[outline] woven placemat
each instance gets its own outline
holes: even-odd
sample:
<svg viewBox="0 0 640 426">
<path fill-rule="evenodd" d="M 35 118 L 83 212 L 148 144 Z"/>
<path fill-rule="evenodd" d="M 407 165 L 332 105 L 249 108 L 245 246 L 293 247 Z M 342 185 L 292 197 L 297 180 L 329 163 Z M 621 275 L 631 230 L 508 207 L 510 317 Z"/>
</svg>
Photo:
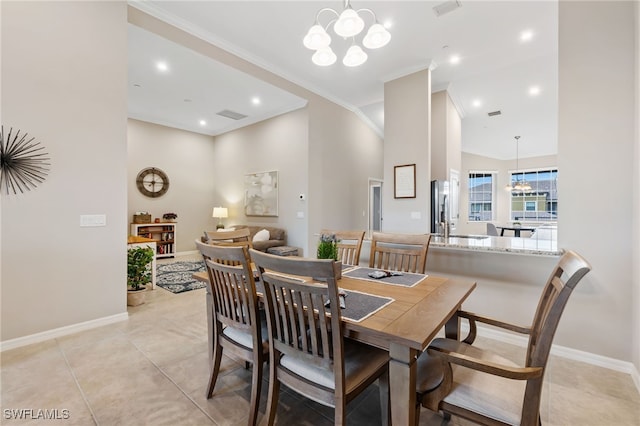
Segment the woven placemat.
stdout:
<svg viewBox="0 0 640 426">
<path fill-rule="evenodd" d="M 377 279 L 369 276 L 369 273 L 380 270 L 374 268 L 362 267 L 356 267 L 343 273 L 343 276 L 387 284 L 413 287 L 427 277 L 427 275 L 404 272 L 400 275 L 393 275 Z"/>
</svg>

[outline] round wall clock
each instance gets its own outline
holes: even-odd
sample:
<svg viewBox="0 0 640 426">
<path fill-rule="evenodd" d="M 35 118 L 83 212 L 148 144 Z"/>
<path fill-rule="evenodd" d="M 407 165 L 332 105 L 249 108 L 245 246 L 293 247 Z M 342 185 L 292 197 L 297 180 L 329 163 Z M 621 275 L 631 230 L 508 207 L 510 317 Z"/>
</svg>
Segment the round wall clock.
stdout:
<svg viewBox="0 0 640 426">
<path fill-rule="evenodd" d="M 143 195 L 154 198 L 162 196 L 168 191 L 169 185 L 169 179 L 165 172 L 155 167 L 151 167 L 141 170 L 138 174 L 136 180 L 137 188 Z"/>
</svg>

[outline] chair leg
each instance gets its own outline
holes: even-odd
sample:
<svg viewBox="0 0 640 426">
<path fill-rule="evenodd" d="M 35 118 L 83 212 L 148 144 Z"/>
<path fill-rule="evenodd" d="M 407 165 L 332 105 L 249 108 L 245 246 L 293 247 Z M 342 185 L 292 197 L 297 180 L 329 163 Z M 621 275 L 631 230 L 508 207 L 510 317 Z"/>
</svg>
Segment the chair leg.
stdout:
<svg viewBox="0 0 640 426">
<path fill-rule="evenodd" d="M 268 396 L 267 403 L 266 411 L 267 422 L 268 426 L 273 426 L 275 419 L 277 410 L 279 394 L 279 389 L 280 383 L 277 377 L 277 361 L 274 360 L 272 356 L 270 356 L 269 363 L 269 373 L 270 371 L 269 380 Z"/>
<path fill-rule="evenodd" d="M 259 404 L 262 382 L 262 377 L 263 365 L 261 357 L 255 357 L 253 364 L 252 379 L 251 398 L 249 420 L 249 425 L 255 426 L 257 422 Z"/>
<path fill-rule="evenodd" d="M 335 407 L 334 426 L 341 426 L 346 425 L 346 404 L 344 398 L 339 401 L 335 400 Z"/>
<path fill-rule="evenodd" d="M 219 373 L 222 356 L 223 348 L 219 345 L 215 343 L 213 350 L 212 358 L 210 361 L 210 376 L 206 395 L 208 400 L 212 397 L 217 377 Z"/>
</svg>

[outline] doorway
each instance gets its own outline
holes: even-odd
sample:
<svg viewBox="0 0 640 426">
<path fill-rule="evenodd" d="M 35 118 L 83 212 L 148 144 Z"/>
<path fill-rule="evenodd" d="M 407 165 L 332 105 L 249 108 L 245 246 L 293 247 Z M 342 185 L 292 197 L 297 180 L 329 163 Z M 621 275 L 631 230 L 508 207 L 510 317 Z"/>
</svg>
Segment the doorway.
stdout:
<svg viewBox="0 0 640 426">
<path fill-rule="evenodd" d="M 382 187 L 383 183 L 382 180 L 369 178 L 369 204 L 368 227 L 368 232 L 377 231 L 381 231 L 382 227 Z"/>
</svg>

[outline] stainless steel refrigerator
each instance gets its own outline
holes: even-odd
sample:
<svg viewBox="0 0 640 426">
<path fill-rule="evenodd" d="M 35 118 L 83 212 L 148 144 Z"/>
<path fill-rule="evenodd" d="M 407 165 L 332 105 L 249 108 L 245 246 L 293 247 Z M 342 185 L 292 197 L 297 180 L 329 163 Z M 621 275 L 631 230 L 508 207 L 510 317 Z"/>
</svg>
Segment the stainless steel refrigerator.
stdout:
<svg viewBox="0 0 640 426">
<path fill-rule="evenodd" d="M 441 222 L 450 222 L 449 208 L 450 210 L 449 181 L 433 180 L 431 183 L 431 224 L 430 233 L 444 234 L 444 231 L 441 227 Z"/>
</svg>

